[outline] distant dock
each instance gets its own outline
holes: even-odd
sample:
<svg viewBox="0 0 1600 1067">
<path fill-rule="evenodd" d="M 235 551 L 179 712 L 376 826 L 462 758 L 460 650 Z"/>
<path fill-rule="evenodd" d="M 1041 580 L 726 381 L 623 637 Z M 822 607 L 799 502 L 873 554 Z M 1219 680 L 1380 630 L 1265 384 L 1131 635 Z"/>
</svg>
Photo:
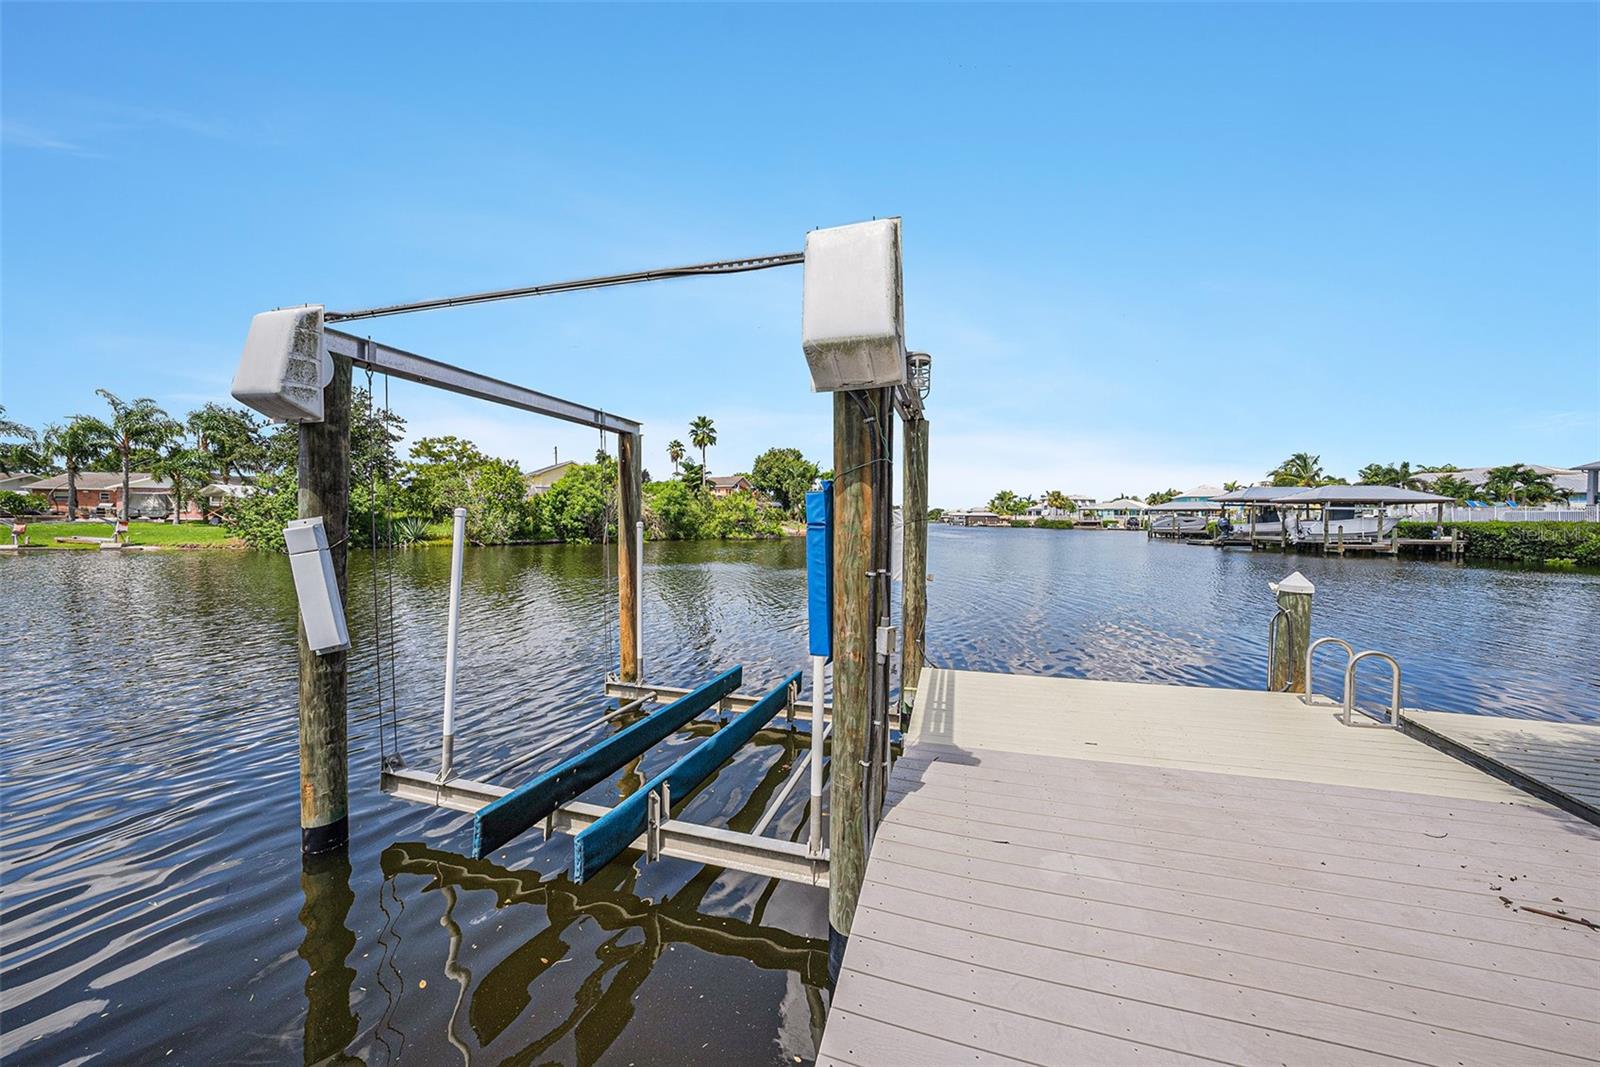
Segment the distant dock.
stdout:
<svg viewBox="0 0 1600 1067">
<path fill-rule="evenodd" d="M 928 670 L 893 776 L 821 1048 L 818 1063 L 1283 1063 L 1592 1064 L 1600 1062 L 1600 1027 L 1594 1012 L 1600 961 L 1600 827 L 1464 761 L 1473 755 L 1581 801 L 1595 797 L 1597 727 L 1533 724 L 1475 716 L 1412 713 L 1404 730 L 1341 723 L 1337 708 L 1291 694 Z"/>
</svg>

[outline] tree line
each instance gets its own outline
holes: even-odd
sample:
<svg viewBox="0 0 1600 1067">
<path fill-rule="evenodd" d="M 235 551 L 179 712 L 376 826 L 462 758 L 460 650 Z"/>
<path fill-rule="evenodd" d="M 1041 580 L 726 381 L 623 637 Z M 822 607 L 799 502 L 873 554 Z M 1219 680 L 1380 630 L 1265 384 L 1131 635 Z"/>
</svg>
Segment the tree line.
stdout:
<svg viewBox="0 0 1600 1067">
<path fill-rule="evenodd" d="M 411 543 L 429 538 L 457 506 L 468 509 L 467 537 L 478 544 L 542 541 L 585 542 L 616 536 L 617 460 L 604 450 L 570 469 L 546 491 L 532 496 L 517 462 L 488 455 L 469 440 L 451 435 L 420 438 L 401 456 L 405 419 L 375 406 L 368 390 L 358 386 L 352 393 L 350 535 L 355 543 Z M 100 389 L 107 415 L 74 415 L 39 432 L 0 415 L 0 473 L 67 474 L 69 513 L 77 517 L 76 480 L 83 471 L 123 471 L 122 509 L 125 517 L 132 471 L 146 471 L 172 483 L 174 518 L 210 484 L 252 480 L 254 491 L 225 502 L 220 521 L 252 546 L 282 549 L 282 528 L 297 515 L 298 431 L 293 425 L 270 426 L 249 409 L 212 403 L 175 418 L 147 397 L 127 401 Z M 689 424 L 687 438 L 700 455 L 697 463 L 677 438 L 667 445 L 674 476 L 659 482 L 643 471 L 644 518 L 649 536 L 656 539 L 751 538 L 780 535 L 784 520 L 802 514 L 805 492 L 825 472 L 796 448 L 774 447 L 759 455 L 746 476 L 756 492 L 711 493 L 708 457 L 718 438 L 712 418 L 699 415 Z M 38 498 L 12 493 L 0 510 L 20 511 L 39 506 Z"/>
<path fill-rule="evenodd" d="M 0 406 L 0 474 L 36 474 L 42 477 L 59 472 L 66 473 L 68 517 L 77 518 L 77 478 L 84 472 L 121 472 L 122 478 L 120 517 L 127 519 L 132 471 L 147 472 L 172 483 L 176 507 L 173 518 L 211 482 L 225 482 L 260 468 L 269 442 L 260 419 L 247 410 L 209 403 L 179 418 L 171 415 L 149 398 L 125 399 L 103 388 L 95 391 L 108 410 L 99 414 L 76 414 L 38 430 L 6 418 Z M 37 503 L 23 494 L 10 493 L 0 504 L 6 510 L 28 509 Z"/>
<path fill-rule="evenodd" d="M 1461 504 L 1471 499 L 1500 504 L 1537 506 L 1563 498 L 1550 476 L 1520 463 L 1489 468 L 1481 480 L 1474 481 L 1461 475 L 1461 468 L 1452 464 L 1416 465 L 1404 460 L 1397 464 L 1371 463 L 1358 470 L 1356 484 L 1401 487 L 1450 497 Z M 1320 456 L 1298 451 L 1268 472 L 1264 484 L 1287 487 L 1312 487 L 1350 484 L 1346 479 L 1328 474 L 1322 467 Z M 1434 478 L 1419 478 L 1424 474 L 1439 475 Z M 1238 488 L 1237 482 L 1224 487 Z"/>
<path fill-rule="evenodd" d="M 1510 505 L 1537 506 L 1563 498 L 1550 476 L 1522 463 L 1490 468 L 1481 480 L 1473 481 L 1459 474 L 1461 468 L 1449 464 L 1413 466 L 1408 460 L 1397 464 L 1371 463 L 1358 470 L 1356 484 L 1402 487 L 1449 497 L 1459 503 L 1474 500 Z M 1314 487 L 1351 484 L 1347 479 L 1328 474 L 1321 465 L 1321 456 L 1298 451 L 1270 470 L 1258 484 L 1276 487 Z M 1061 491 L 1051 490 L 1036 498 L 1003 489 L 988 501 L 988 509 L 998 515 L 1016 516 L 1039 504 L 1071 514 L 1077 510 L 1075 503 Z M 1125 493 L 1117 494 L 1152 505 L 1164 504 L 1182 495 L 1179 489 L 1169 488 L 1141 496 Z M 1244 488 L 1246 483 L 1226 481 L 1221 488 L 1229 492 Z M 1419 478 L 1424 474 L 1437 474 L 1437 478 Z"/>
</svg>

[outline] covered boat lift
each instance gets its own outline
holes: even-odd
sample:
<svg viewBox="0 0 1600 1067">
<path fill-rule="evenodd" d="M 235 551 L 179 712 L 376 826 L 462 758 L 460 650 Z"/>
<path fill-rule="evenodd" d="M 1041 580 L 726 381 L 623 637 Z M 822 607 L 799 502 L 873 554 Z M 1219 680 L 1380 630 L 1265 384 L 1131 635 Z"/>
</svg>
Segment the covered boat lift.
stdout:
<svg viewBox="0 0 1600 1067">
<path fill-rule="evenodd" d="M 1443 507 L 1452 502 L 1450 497 L 1400 487 L 1365 485 L 1328 485 L 1313 488 L 1299 487 L 1252 486 L 1219 495 L 1212 501 L 1220 507 L 1243 506 L 1247 517 L 1247 528 L 1215 539 L 1217 545 L 1275 546 L 1286 550 L 1291 547 L 1337 554 L 1360 550 L 1395 555 L 1401 547 L 1431 547 L 1458 557 L 1462 544 L 1453 532 L 1446 536 L 1443 529 Z M 1434 538 L 1399 538 L 1398 531 L 1399 517 L 1388 515 L 1389 507 L 1413 507 L 1433 505 L 1438 529 Z"/>
</svg>

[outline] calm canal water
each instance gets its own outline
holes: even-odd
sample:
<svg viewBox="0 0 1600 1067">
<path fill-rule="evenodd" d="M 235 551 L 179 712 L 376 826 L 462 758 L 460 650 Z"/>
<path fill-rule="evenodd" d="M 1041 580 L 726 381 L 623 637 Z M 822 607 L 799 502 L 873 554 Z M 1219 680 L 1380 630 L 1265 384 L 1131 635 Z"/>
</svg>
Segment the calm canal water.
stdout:
<svg viewBox="0 0 1600 1067">
<path fill-rule="evenodd" d="M 812 1060 L 825 1013 L 826 894 L 672 861 L 617 863 L 582 887 L 564 877 L 570 844 L 521 840 L 490 861 L 469 861 L 470 819 L 387 800 L 376 791 L 379 742 L 371 651 L 371 569 L 360 554 L 352 562 L 352 845 L 347 859 L 304 865 L 298 853 L 293 595 L 284 559 L 246 552 L 114 556 L 79 552 L 0 559 L 5 706 L 0 747 L 4 816 L 0 918 L 1 1054 L 7 1063 L 798 1063 Z M 1281 557 L 1148 542 L 1138 534 L 934 528 L 930 538 L 930 655 L 939 665 L 1128 680 L 1257 687 L 1263 683 L 1270 581 L 1296 566 L 1317 584 L 1316 629 L 1395 653 L 1404 665 L 1408 705 L 1562 719 L 1600 720 L 1600 575 L 1540 573 L 1402 561 Z M 543 547 L 468 551 L 464 584 L 458 755 L 464 774 L 480 773 L 601 709 L 597 686 L 614 647 L 598 548 Z M 804 666 L 802 545 L 792 542 L 647 546 L 646 654 L 653 678 L 687 685 L 737 661 L 754 689 Z M 397 554 L 393 583 L 400 746 L 416 766 L 435 760 L 448 552 L 432 548 Z M 749 828 L 802 750 L 803 735 L 770 734 L 743 752 L 690 805 L 685 818 Z M 657 770 L 695 740 L 685 733 L 646 760 L 631 779 Z M 789 836 L 802 832 L 802 796 L 778 823 Z"/>
</svg>

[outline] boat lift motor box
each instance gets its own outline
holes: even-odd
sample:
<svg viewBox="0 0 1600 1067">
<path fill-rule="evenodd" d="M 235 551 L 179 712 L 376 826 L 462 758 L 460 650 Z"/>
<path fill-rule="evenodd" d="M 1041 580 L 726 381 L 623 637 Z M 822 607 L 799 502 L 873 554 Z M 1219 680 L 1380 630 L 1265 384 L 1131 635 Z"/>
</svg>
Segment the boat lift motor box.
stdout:
<svg viewBox="0 0 1600 1067">
<path fill-rule="evenodd" d="M 802 321 L 802 340 L 815 392 L 863 389 L 904 384 L 907 377 L 899 218 L 893 218 L 808 232 L 805 247 Z"/>
<path fill-rule="evenodd" d="M 292 423 L 324 421 L 324 390 L 333 377 L 333 360 L 326 350 L 323 333 L 324 309 L 320 304 L 259 313 L 253 319 L 230 392 L 236 399 L 271 419 Z"/>
<path fill-rule="evenodd" d="M 294 520 L 284 530 L 300 611 L 308 646 L 318 655 L 348 649 L 350 645 L 344 612 L 323 519 L 319 516 Z"/>
</svg>

